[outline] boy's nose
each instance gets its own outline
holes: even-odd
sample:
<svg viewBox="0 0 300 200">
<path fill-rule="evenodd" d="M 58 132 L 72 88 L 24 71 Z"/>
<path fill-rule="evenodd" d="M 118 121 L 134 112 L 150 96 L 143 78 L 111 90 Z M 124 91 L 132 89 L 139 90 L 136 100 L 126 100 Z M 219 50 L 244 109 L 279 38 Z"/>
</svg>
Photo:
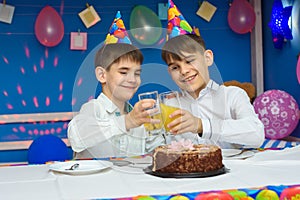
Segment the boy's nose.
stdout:
<svg viewBox="0 0 300 200">
<path fill-rule="evenodd" d="M 129 74 L 127 78 L 128 81 L 131 82 L 136 82 L 137 81 L 137 77 L 133 74 L 134 75 Z"/>
<path fill-rule="evenodd" d="M 189 74 L 190 69 L 191 68 L 183 64 L 180 68 L 180 73 L 183 75 L 187 74 L 188 72 Z"/>
</svg>

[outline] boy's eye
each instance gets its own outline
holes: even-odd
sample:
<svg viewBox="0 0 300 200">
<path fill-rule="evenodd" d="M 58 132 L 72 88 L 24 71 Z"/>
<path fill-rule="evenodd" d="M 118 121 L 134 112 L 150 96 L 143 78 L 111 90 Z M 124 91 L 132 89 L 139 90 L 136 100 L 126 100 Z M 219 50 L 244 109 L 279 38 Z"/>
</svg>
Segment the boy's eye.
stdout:
<svg viewBox="0 0 300 200">
<path fill-rule="evenodd" d="M 172 65 L 174 66 L 169 66 L 169 69 L 173 71 L 178 70 L 180 68 L 176 65 Z"/>
<path fill-rule="evenodd" d="M 189 59 L 191 60 L 186 60 L 186 63 L 190 63 L 194 62 L 194 59 Z"/>
<path fill-rule="evenodd" d="M 118 73 L 125 75 L 127 74 L 127 71 L 121 71 Z"/>
<path fill-rule="evenodd" d="M 140 70 L 139 72 L 135 72 L 136 77 L 137 76 L 140 76 L 141 74 Z"/>
</svg>

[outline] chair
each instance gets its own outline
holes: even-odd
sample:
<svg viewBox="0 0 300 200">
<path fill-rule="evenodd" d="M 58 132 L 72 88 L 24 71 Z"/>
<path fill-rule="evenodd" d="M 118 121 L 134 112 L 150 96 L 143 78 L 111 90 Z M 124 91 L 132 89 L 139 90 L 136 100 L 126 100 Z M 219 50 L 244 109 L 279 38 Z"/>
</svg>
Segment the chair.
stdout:
<svg viewBox="0 0 300 200">
<path fill-rule="evenodd" d="M 70 160 L 72 157 L 70 152 L 67 146 L 62 140 L 62 139 L 56 136 L 52 135 L 44 135 L 35 139 L 30 146 L 28 150 L 28 163 L 31 164 L 45 164 L 46 162 L 53 161 L 61 161 Z"/>
</svg>

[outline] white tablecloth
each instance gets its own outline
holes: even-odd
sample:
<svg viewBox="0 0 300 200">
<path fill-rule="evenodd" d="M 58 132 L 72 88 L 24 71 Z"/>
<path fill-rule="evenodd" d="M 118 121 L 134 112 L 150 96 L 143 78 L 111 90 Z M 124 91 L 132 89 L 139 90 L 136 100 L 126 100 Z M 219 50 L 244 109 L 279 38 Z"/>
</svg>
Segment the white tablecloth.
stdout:
<svg viewBox="0 0 300 200">
<path fill-rule="evenodd" d="M 141 168 L 135 168 L 127 166 L 121 167 L 114 167 L 98 173 L 83 175 L 71 175 L 56 173 L 48 170 L 48 165 L 15 166 L 5 167 L 0 167 L 0 199 L 73 199 L 86 199 L 107 198 L 130 197 L 140 195 L 171 194 L 178 193 L 195 192 L 241 188 L 249 188 L 270 185 L 293 185 L 300 184 L 300 147 L 294 147 L 294 148 L 277 151 L 269 151 L 259 152 L 254 156 L 245 160 L 224 160 L 224 164 L 231 172 L 217 176 L 204 178 L 185 178 L 181 179 L 169 178 L 162 178 L 150 175 L 144 173 Z"/>
</svg>

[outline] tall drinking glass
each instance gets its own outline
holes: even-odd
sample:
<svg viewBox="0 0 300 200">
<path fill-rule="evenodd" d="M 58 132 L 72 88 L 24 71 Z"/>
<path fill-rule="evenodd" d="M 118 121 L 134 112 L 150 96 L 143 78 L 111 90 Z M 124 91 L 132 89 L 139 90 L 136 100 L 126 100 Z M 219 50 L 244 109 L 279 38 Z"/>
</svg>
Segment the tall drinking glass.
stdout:
<svg viewBox="0 0 300 200">
<path fill-rule="evenodd" d="M 139 100 L 146 99 L 153 99 L 156 101 L 155 105 L 151 108 L 148 109 L 153 109 L 157 108 L 158 111 L 150 115 L 149 114 L 149 118 L 156 119 L 160 119 L 160 123 L 156 124 L 149 123 L 145 123 L 144 126 L 149 135 L 155 135 L 162 134 L 163 132 L 163 123 L 160 106 L 159 105 L 158 92 L 156 91 L 151 91 L 153 92 L 148 92 L 142 93 L 138 95 L 139 99 Z"/>
<path fill-rule="evenodd" d="M 167 131 L 165 132 L 169 132 L 170 130 L 167 126 L 171 121 L 179 117 L 179 116 L 176 117 L 171 119 L 169 116 L 172 113 L 180 108 L 179 95 L 180 94 L 176 91 L 167 91 L 169 92 L 160 93 L 159 96 L 160 102 L 160 106 L 162 114 L 164 129 Z"/>
</svg>

